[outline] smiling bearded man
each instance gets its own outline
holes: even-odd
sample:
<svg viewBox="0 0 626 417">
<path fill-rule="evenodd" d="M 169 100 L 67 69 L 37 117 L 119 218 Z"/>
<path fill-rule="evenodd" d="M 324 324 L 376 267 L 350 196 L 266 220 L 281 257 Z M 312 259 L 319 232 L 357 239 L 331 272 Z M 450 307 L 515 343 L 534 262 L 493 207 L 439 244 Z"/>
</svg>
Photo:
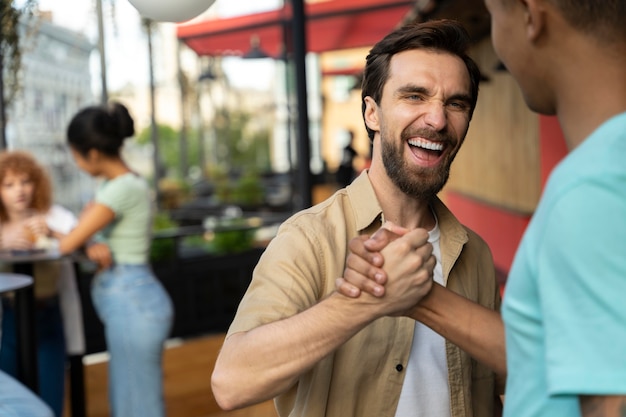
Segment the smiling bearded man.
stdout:
<svg viewBox="0 0 626 417">
<path fill-rule="evenodd" d="M 239 408 L 274 398 L 279 416 L 363 416 L 494 417 L 498 391 L 492 371 L 427 327 L 407 316 L 437 282 L 488 308 L 498 310 L 500 301 L 492 255 L 482 239 L 459 223 L 436 195 L 448 178 L 450 166 L 465 137 L 476 101 L 480 76 L 477 66 L 466 54 L 470 38 L 457 22 L 435 21 L 398 28 L 373 47 L 367 58 L 364 72 L 362 114 L 372 145 L 372 165 L 351 183 L 320 204 L 293 215 L 283 223 L 261 257 L 220 352 L 212 378 L 213 394 L 223 409 Z M 383 249 L 388 277 L 383 298 L 364 294 L 355 299 L 335 292 L 335 280 L 344 274 L 349 241 L 358 236 L 369 236 L 380 228 L 386 219 L 410 231 Z"/>
<path fill-rule="evenodd" d="M 402 158 L 403 147 L 396 146 L 391 139 L 385 139 L 385 128 L 381 128 L 382 158 L 387 174 L 394 184 L 407 195 L 417 199 L 424 200 L 432 198 L 441 190 L 448 180 L 452 162 L 458 151 L 458 147 L 451 153 L 444 154 L 444 150 L 454 145 L 454 141 L 449 135 L 426 129 L 419 129 L 414 133 L 404 131 L 401 137 L 402 141 L 410 144 L 410 151 L 424 160 L 433 160 L 444 157 L 443 161 L 432 167 L 418 168 L 412 173 Z M 408 139 L 415 137 L 429 138 L 429 140 L 419 139 Z M 462 140 L 457 142 L 461 144 Z"/>
</svg>

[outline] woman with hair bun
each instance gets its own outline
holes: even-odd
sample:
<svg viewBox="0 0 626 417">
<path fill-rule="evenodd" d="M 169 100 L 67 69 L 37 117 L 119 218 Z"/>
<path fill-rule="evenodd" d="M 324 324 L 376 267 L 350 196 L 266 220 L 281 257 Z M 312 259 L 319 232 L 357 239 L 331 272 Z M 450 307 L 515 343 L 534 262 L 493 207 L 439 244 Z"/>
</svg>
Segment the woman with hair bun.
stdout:
<svg viewBox="0 0 626 417">
<path fill-rule="evenodd" d="M 121 156 L 121 149 L 125 139 L 134 135 L 134 122 L 126 107 L 118 102 L 104 106 L 93 106 L 82 109 L 72 119 L 67 130 L 67 139 L 72 154 L 79 168 L 93 177 L 104 179 L 95 194 L 94 201 L 85 208 L 75 228 L 58 242 L 60 253 L 70 253 L 84 246 L 90 259 L 100 265 L 91 287 L 92 300 L 97 313 L 104 325 L 107 348 L 110 355 L 109 368 L 109 392 L 112 415 L 116 417 L 161 417 L 165 415 L 163 392 L 162 358 L 164 345 L 172 325 L 173 309 L 170 297 L 156 278 L 148 261 L 151 238 L 152 214 L 151 193 L 146 181 L 130 169 Z M 90 245 L 91 239 L 107 245 Z"/>
</svg>

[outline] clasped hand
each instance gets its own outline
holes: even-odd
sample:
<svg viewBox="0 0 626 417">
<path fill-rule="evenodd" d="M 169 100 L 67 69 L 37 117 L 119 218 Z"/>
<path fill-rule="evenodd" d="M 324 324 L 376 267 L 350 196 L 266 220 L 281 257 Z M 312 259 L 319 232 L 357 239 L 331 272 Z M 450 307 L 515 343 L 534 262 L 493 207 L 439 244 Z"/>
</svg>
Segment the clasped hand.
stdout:
<svg viewBox="0 0 626 417">
<path fill-rule="evenodd" d="M 337 291 L 345 296 L 353 298 L 360 297 L 362 292 L 381 298 L 386 297 L 393 299 L 388 315 L 409 315 L 410 310 L 431 290 L 433 282 L 433 272 L 436 262 L 435 258 L 432 254 L 433 247 L 428 241 L 428 232 L 424 229 L 407 230 L 388 221 L 372 236 L 359 236 L 349 242 L 350 253 L 347 258 L 344 276 L 336 280 Z"/>
</svg>

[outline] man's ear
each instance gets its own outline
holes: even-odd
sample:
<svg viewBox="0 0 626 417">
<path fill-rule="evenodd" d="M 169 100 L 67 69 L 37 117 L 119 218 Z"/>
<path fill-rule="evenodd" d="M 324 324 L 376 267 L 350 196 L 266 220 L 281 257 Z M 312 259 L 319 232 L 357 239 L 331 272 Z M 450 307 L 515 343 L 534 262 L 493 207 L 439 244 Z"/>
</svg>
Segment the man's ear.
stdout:
<svg viewBox="0 0 626 417">
<path fill-rule="evenodd" d="M 524 8 L 525 16 L 526 35 L 529 41 L 535 43 L 543 35 L 546 29 L 546 12 L 547 14 L 545 0 L 518 0 Z"/>
<path fill-rule="evenodd" d="M 364 114 L 364 121 L 368 128 L 374 131 L 380 131 L 379 124 L 378 106 L 374 100 L 369 96 L 365 96 L 364 101 L 366 106 Z"/>
</svg>

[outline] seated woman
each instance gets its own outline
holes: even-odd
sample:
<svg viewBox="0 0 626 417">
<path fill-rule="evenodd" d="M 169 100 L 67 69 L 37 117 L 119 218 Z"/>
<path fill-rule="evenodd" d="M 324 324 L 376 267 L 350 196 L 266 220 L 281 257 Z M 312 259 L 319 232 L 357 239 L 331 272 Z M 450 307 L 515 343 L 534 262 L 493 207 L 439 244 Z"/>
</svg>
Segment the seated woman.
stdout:
<svg viewBox="0 0 626 417">
<path fill-rule="evenodd" d="M 84 353 L 85 346 L 81 307 L 77 289 L 73 265 L 68 258 L 58 261 L 36 262 L 34 268 L 36 308 L 37 348 L 40 396 L 52 409 L 57 417 L 63 416 L 65 376 L 67 354 L 75 355 Z M 0 154 L 0 248 L 5 249 L 29 250 L 49 243 L 54 234 L 61 235 L 68 233 L 76 223 L 76 218 L 70 211 L 60 206 L 52 204 L 52 187 L 46 171 L 29 153 L 21 151 L 5 151 Z M 0 348 L 0 369 L 12 376 L 16 376 L 17 356 L 15 314 L 11 296 L 2 299 L 2 328 Z M 3 269 L 10 270 L 12 266 L 4 265 Z"/>
</svg>

